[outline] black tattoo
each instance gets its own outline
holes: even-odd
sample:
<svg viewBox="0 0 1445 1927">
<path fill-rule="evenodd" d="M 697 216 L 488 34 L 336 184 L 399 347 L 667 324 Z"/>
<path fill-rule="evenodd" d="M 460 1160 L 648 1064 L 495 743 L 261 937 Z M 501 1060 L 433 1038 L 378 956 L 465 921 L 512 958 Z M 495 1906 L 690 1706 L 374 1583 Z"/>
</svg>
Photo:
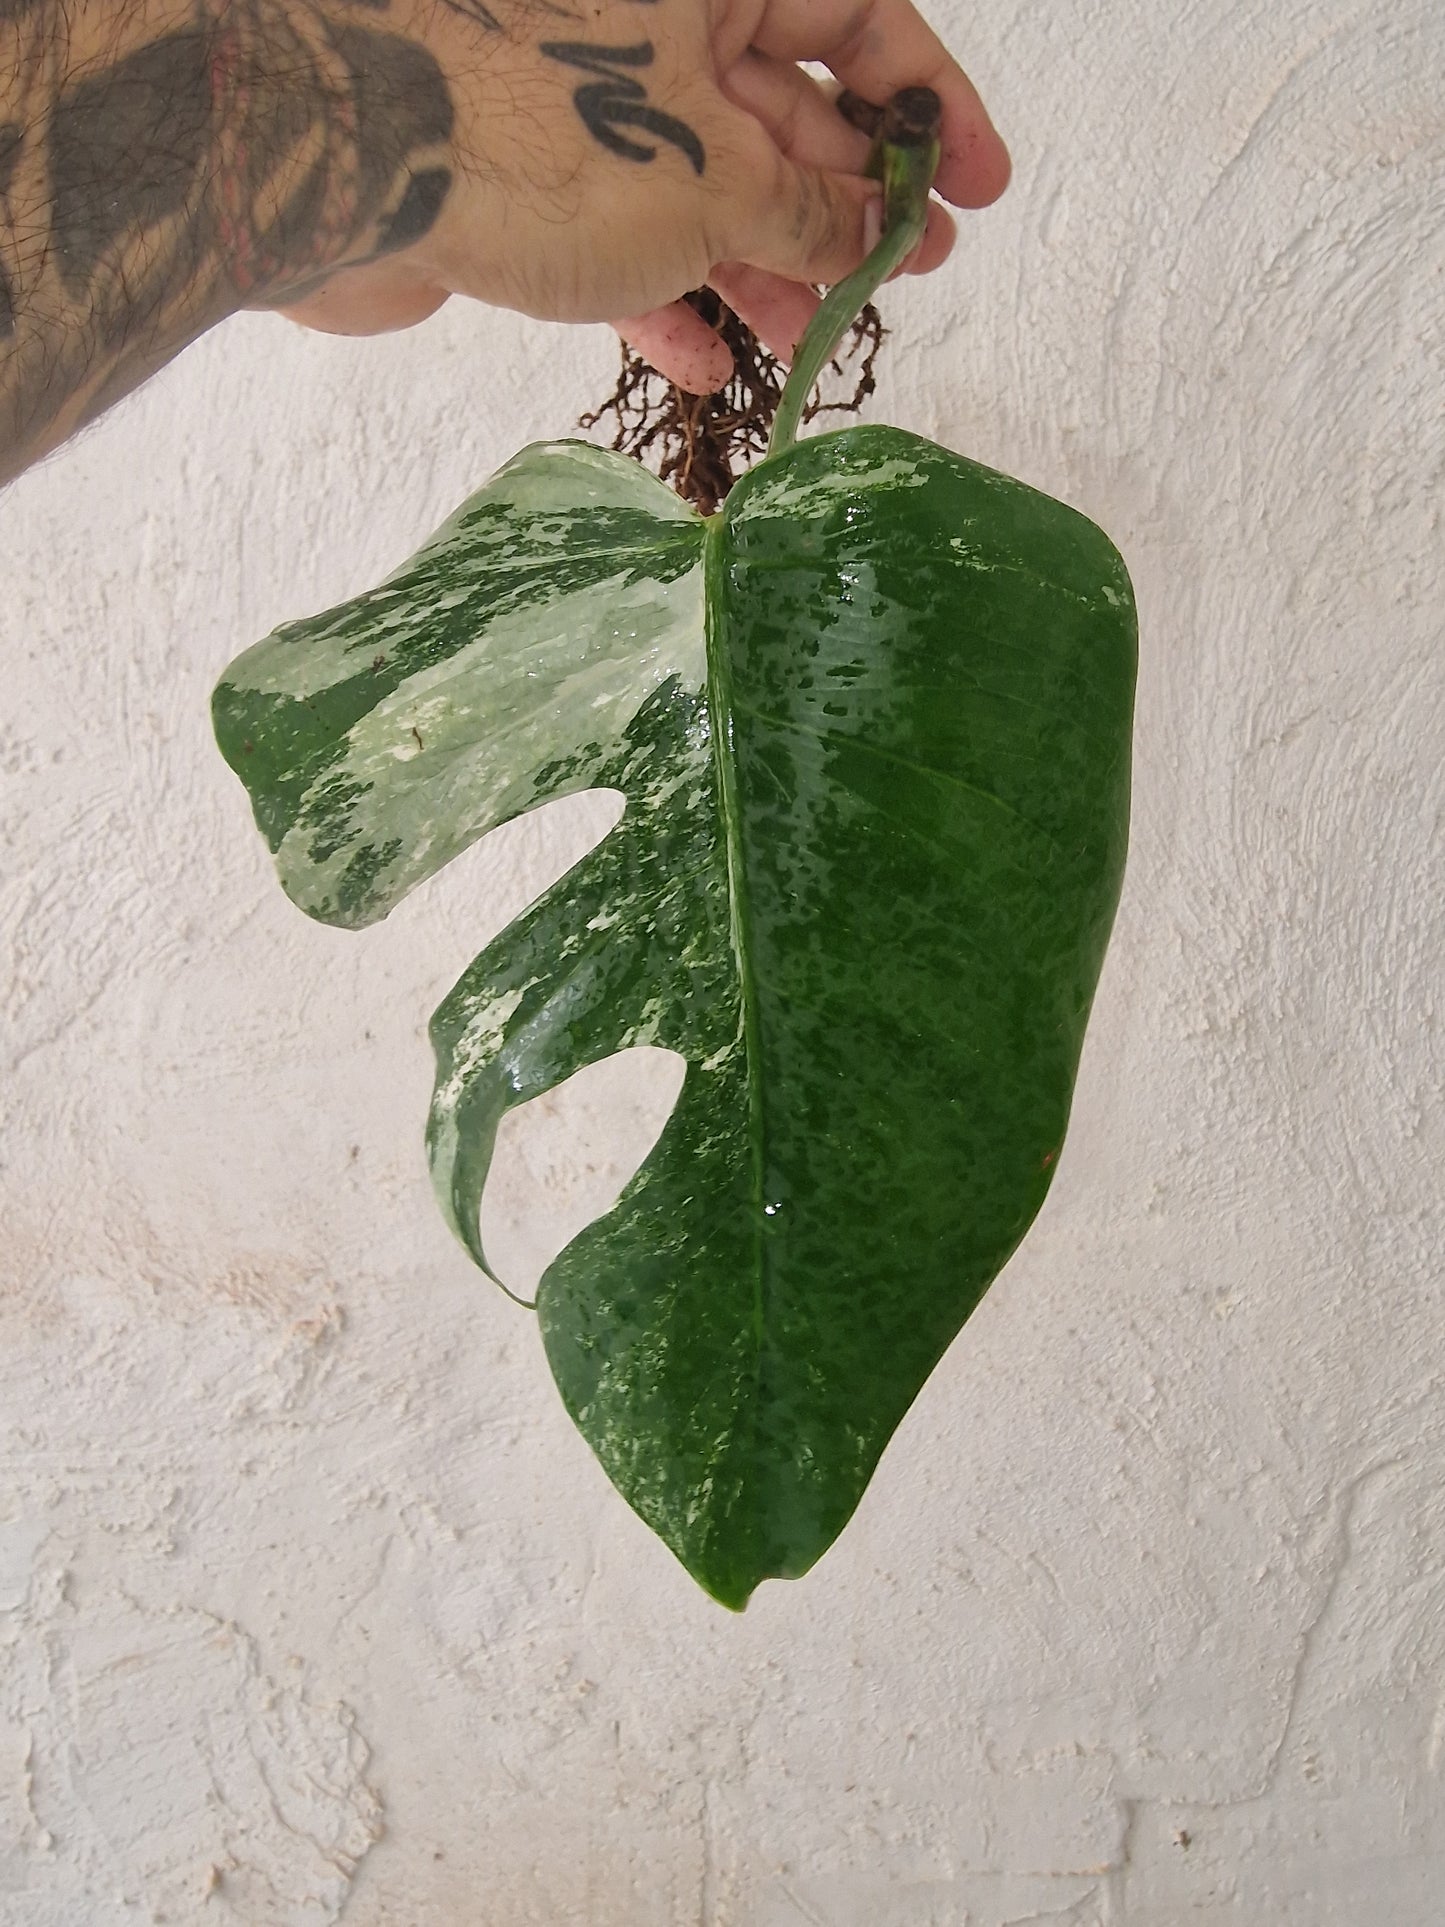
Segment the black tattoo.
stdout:
<svg viewBox="0 0 1445 1927">
<path fill-rule="evenodd" d="M 52 252 L 61 283 L 72 299 L 89 294 L 98 264 L 130 234 L 153 229 L 185 209 L 210 142 L 209 53 L 204 35 L 192 30 L 163 37 L 120 61 L 103 74 L 82 81 L 55 103 L 48 139 Z M 106 326 L 124 325 L 124 316 L 106 314 Z M 159 126 L 167 128 L 163 147 L 154 139 Z"/>
<path fill-rule="evenodd" d="M 0 125 L 0 234 L 14 226 L 9 204 L 10 183 L 18 162 L 24 132 L 18 124 Z M 16 300 L 3 260 L 0 256 L 0 342 L 14 335 L 17 324 Z"/>
<path fill-rule="evenodd" d="M 237 305 L 280 305 L 336 270 L 408 246 L 432 228 L 451 190 L 452 100 L 441 69 L 425 47 L 400 35 L 339 18 L 316 0 L 197 0 L 193 24 L 145 41 L 118 16 L 120 51 L 106 64 L 90 60 L 69 84 L 57 76 L 62 0 L 0 0 L 0 482 L 61 427 L 91 418 Z M 378 10 L 387 0 L 354 0 Z"/>
<path fill-rule="evenodd" d="M 420 239 L 433 225 L 452 184 L 451 172 L 445 168 L 432 168 L 413 175 L 396 209 L 382 221 L 376 252 L 382 254 L 397 251 Z"/>
<path fill-rule="evenodd" d="M 628 137 L 620 128 L 635 128 L 675 147 L 687 157 L 698 176 L 705 172 L 705 151 L 699 137 L 685 122 L 654 107 L 647 99 L 645 86 L 629 74 L 616 69 L 649 67 L 655 56 L 652 44 L 647 41 L 624 47 L 597 47 L 578 42 L 546 42 L 539 47 L 544 56 L 601 78 L 577 88 L 572 99 L 591 136 L 611 151 L 639 163 L 654 160 L 658 149 Z"/>
</svg>

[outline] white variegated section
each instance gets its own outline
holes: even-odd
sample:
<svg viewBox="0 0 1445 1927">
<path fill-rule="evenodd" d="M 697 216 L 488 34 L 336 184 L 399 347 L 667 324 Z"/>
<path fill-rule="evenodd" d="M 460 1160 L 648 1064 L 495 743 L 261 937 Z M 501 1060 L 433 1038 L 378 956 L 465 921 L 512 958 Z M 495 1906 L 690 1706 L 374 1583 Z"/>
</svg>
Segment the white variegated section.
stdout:
<svg viewBox="0 0 1445 1927">
<path fill-rule="evenodd" d="M 451 1075 L 437 1087 L 433 1101 L 433 1121 L 429 1155 L 439 1206 L 454 1232 L 467 1244 L 466 1230 L 457 1222 L 451 1191 L 451 1174 L 458 1160 L 460 1145 L 457 1112 L 471 1080 L 495 1057 L 506 1036 L 508 1023 L 530 985 L 480 1000 L 469 1013 L 465 1029 L 456 1045 Z"/>
<path fill-rule="evenodd" d="M 598 935 L 615 932 L 617 940 L 647 945 L 655 944 L 659 897 L 646 889 L 614 895 L 605 912 L 559 933 L 549 994 L 522 1026 L 514 1026 L 513 1017 L 538 980 L 496 992 L 489 987 L 476 993 L 454 1045 L 449 1073 L 435 1086 L 429 1134 L 429 1161 L 439 1206 L 453 1230 L 495 1282 L 503 1282 L 498 1270 L 481 1254 L 476 1221 L 463 1224 L 458 1216 L 453 1176 L 465 1149 L 458 1116 L 478 1077 L 492 1065 L 505 1044 L 516 1059 L 527 1060 L 552 1031 L 565 1029 L 576 1006 L 577 986 L 572 974 L 584 953 L 594 949 Z M 713 808 L 713 751 L 707 711 L 701 707 L 676 753 L 645 768 L 627 795 L 627 809 L 654 823 L 672 812 Z M 659 995 L 648 999 L 629 1018 L 619 1017 L 611 1049 L 616 1053 L 653 1049 L 684 1059 L 689 1013 Z M 740 1013 L 737 1033 L 729 1045 L 713 1053 L 700 1068 L 714 1074 L 743 1047 Z M 683 963 L 697 961 L 712 940 L 710 930 L 700 926 L 681 953 Z M 583 1217 L 563 1244 L 616 1199 Z M 673 1104 L 667 1103 L 655 1127 L 659 1132 Z M 477 1186 L 476 1205 L 480 1206 L 485 1174 Z M 674 886 L 663 878 L 664 892 Z"/>
<path fill-rule="evenodd" d="M 837 469 L 824 475 L 796 480 L 774 480 L 771 475 L 761 477 L 729 518 L 738 525 L 752 516 L 794 513 L 805 519 L 811 510 L 815 514 L 825 511 L 830 502 L 839 497 L 854 499 L 862 488 L 872 491 L 926 487 L 929 475 L 924 464 L 901 455 L 869 462 L 851 458 L 841 461 Z"/>
<path fill-rule="evenodd" d="M 695 511 L 636 462 L 581 442 L 536 443 L 519 453 L 447 518 L 372 594 L 376 607 L 363 640 L 345 619 L 353 605 L 336 610 L 332 629 L 322 627 L 325 617 L 287 625 L 238 657 L 228 668 L 225 680 L 240 689 L 305 697 L 355 676 L 358 657 L 385 645 L 385 630 L 412 626 L 415 611 L 407 597 L 388 605 L 384 591 L 413 574 L 419 565 L 451 558 L 482 561 L 489 570 L 505 567 L 509 559 L 529 565 L 565 547 L 570 561 L 582 553 L 560 517 L 592 510 L 621 510 L 648 515 L 661 525 L 660 536 L 675 532 L 664 525 L 701 522 Z M 438 610 L 463 601 L 473 588 L 463 567 L 457 587 L 433 604 Z M 479 510 L 515 510 L 512 520 L 477 527 Z M 291 643 L 298 635 L 305 638 L 304 648 Z"/>
<path fill-rule="evenodd" d="M 582 591 L 517 609 L 479 629 L 476 639 L 447 660 L 409 679 L 352 726 L 343 759 L 326 770 L 328 784 L 339 777 L 364 789 L 355 807 L 359 827 L 376 841 L 400 840 L 397 858 L 378 873 L 378 892 L 392 904 L 466 848 L 483 832 L 534 801 L 533 774 L 548 763 L 616 742 L 649 695 L 674 676 L 688 689 L 700 689 L 705 673 L 701 569 L 666 582 L 615 575 Z M 318 829 L 327 825 L 304 808 L 275 855 L 282 882 L 302 908 L 330 897 L 357 848 L 350 841 L 319 862 L 313 853 Z"/>
<path fill-rule="evenodd" d="M 440 526 L 412 561 L 451 546 L 479 499 L 542 516 L 555 515 L 559 509 L 608 508 L 644 512 L 663 522 L 694 523 L 700 520 L 695 510 L 636 461 L 579 441 L 533 443 L 498 470 L 478 497 L 471 498 Z M 545 538 L 553 546 L 568 541 L 564 530 L 548 529 Z M 396 574 L 402 574 L 413 565 L 410 561 Z"/>
<path fill-rule="evenodd" d="M 476 634 L 456 652 L 409 677 L 357 720 L 345 738 L 343 755 L 322 772 L 275 855 L 282 883 L 300 907 L 324 915 L 359 848 L 397 844 L 396 858 L 378 869 L 368 918 L 382 913 L 493 827 L 538 800 L 533 778 L 542 767 L 616 744 L 649 695 L 673 677 L 693 692 L 706 680 L 700 517 L 633 461 L 580 443 L 552 443 L 525 450 L 443 524 L 429 542 L 370 597 L 363 627 L 352 604 L 314 623 L 289 626 L 239 659 L 227 675 L 233 686 L 276 695 L 310 698 L 356 676 L 359 664 L 388 651 L 397 630 L 418 631 L 417 588 L 390 593 L 422 569 L 442 577 L 420 621 L 473 600 L 478 607 Z M 644 513 L 656 526 L 656 542 L 608 543 L 595 549 L 597 580 L 561 592 L 539 577 L 534 597 L 489 619 L 479 579 L 505 579 L 509 565 L 531 569 L 567 539 L 567 517 L 592 510 Z M 698 567 L 676 575 L 678 523 L 696 526 Z M 668 575 L 647 573 L 652 547 L 668 554 Z M 590 555 L 574 538 L 565 544 L 572 572 Z"/>
</svg>

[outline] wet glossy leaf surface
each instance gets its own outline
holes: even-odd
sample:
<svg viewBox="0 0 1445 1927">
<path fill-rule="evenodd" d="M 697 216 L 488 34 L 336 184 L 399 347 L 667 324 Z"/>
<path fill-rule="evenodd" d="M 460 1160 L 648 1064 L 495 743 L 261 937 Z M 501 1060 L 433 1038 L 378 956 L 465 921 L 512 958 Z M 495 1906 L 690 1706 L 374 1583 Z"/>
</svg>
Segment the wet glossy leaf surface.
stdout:
<svg viewBox="0 0 1445 1927">
<path fill-rule="evenodd" d="M 1126 836 L 1135 618 L 1123 564 L 1097 528 L 1058 503 L 898 430 L 866 427 L 815 439 L 754 471 L 706 525 L 630 463 L 572 443 L 525 452 L 373 596 L 280 632 L 236 663 L 217 694 L 217 728 L 298 903 L 333 922 L 366 922 L 491 825 L 564 791 L 605 784 L 628 799 L 618 828 L 475 960 L 432 1021 L 439 1070 L 427 1140 L 443 1209 L 480 1264 L 479 1204 L 500 1117 L 587 1063 L 634 1044 L 663 1044 L 689 1060 L 678 1108 L 616 1208 L 577 1237 L 544 1275 L 537 1306 L 548 1355 L 566 1404 L 619 1488 L 715 1597 L 739 1606 L 762 1577 L 803 1572 L 841 1530 L 907 1405 L 1034 1217 L 1056 1167 L 1087 1017 L 1121 881 Z"/>
</svg>

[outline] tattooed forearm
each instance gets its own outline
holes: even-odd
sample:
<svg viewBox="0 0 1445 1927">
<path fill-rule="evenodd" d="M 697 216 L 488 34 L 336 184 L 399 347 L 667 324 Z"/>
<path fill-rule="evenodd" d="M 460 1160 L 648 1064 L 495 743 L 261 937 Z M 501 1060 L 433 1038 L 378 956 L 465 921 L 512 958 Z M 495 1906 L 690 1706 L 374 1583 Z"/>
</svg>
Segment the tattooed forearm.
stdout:
<svg viewBox="0 0 1445 1927">
<path fill-rule="evenodd" d="M 705 150 L 696 133 L 685 122 L 654 107 L 647 99 L 645 86 L 625 70 L 650 66 L 655 55 L 651 41 L 626 46 L 600 47 L 578 42 L 543 42 L 539 48 L 544 56 L 600 78 L 577 88 L 573 97 L 579 116 L 593 137 L 612 152 L 634 161 L 645 162 L 656 158 L 656 147 L 634 139 L 620 129 L 633 128 L 674 146 L 687 157 L 697 175 L 705 170 Z"/>
<path fill-rule="evenodd" d="M 328 271 L 406 246 L 431 228 L 451 188 L 452 99 L 438 64 L 419 43 L 373 25 L 377 0 L 176 0 L 184 10 L 158 28 L 154 9 L 97 0 L 95 17 L 69 0 L 0 0 L 0 481 L 128 390 L 211 324 L 239 306 L 279 304 Z"/>
</svg>

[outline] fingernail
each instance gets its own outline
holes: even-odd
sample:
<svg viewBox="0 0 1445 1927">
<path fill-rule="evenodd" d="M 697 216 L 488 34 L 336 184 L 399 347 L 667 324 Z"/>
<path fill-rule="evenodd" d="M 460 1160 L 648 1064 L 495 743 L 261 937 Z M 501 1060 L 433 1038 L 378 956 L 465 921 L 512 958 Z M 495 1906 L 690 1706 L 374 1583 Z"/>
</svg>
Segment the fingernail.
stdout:
<svg viewBox="0 0 1445 1927">
<path fill-rule="evenodd" d="M 863 223 L 864 253 L 869 255 L 877 245 L 881 237 L 882 225 L 882 202 L 881 195 L 873 195 L 865 202 Z"/>
</svg>

